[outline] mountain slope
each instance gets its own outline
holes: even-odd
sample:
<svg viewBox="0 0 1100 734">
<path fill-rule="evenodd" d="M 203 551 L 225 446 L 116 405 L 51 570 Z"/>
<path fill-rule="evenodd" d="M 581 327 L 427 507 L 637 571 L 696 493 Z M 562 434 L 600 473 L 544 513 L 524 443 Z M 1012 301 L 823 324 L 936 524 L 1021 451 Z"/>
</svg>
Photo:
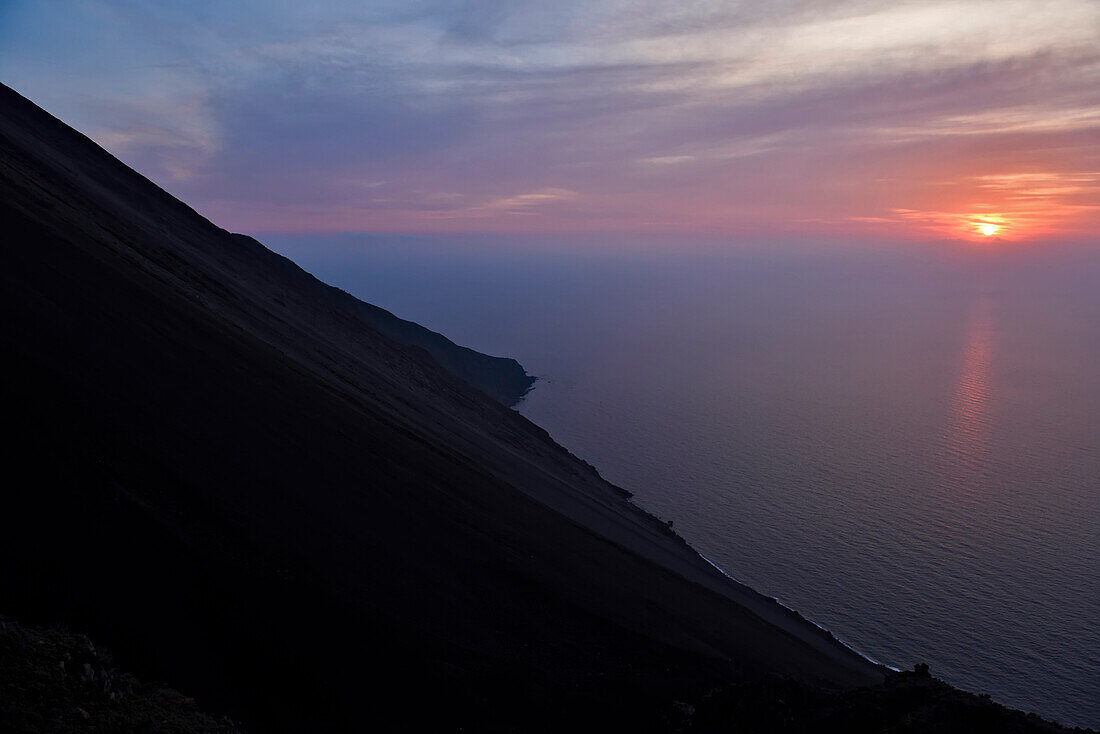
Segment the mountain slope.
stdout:
<svg viewBox="0 0 1100 734">
<path fill-rule="evenodd" d="M 512 406 L 523 397 L 535 381 L 515 359 L 489 356 L 456 344 L 444 336 L 413 322 L 402 319 L 383 309 L 359 300 L 342 290 L 321 282 L 288 259 L 269 251 L 251 237 L 239 234 L 234 236 L 242 240 L 241 245 L 253 250 L 267 264 L 287 270 L 285 281 L 291 287 L 312 289 L 317 300 L 331 299 L 334 308 L 354 315 L 364 323 L 384 336 L 402 345 L 422 348 L 428 352 L 435 362 L 456 376 L 507 406 Z"/>
<path fill-rule="evenodd" d="M 338 729 L 372 723 L 415 730 L 427 726 L 548 729 L 582 715 L 641 727 L 674 698 L 704 691 L 715 684 L 770 673 L 837 688 L 879 681 L 882 672 L 788 610 L 719 574 L 671 532 L 531 423 L 444 369 L 422 348 L 399 344 L 370 326 L 363 310 L 250 239 L 225 233 L 11 90 L 0 89 L 0 216 L 5 232 L 3 287 L 6 421 L 16 437 L 4 445 L 6 511 L 0 519 L 0 599 L 20 619 L 71 622 L 125 655 L 143 675 L 169 680 L 218 710 L 267 730 Z"/>
</svg>

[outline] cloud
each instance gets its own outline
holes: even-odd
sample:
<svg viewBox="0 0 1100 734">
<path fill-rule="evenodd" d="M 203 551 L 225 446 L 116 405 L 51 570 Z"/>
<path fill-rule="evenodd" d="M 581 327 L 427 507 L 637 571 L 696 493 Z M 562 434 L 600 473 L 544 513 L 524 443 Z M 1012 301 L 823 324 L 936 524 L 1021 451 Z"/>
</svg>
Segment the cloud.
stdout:
<svg viewBox="0 0 1100 734">
<path fill-rule="evenodd" d="M 549 188 L 531 192 L 493 199 L 477 209 L 481 211 L 491 211 L 520 212 L 527 213 L 533 210 L 555 202 L 569 201 L 577 198 L 576 192 L 563 189 Z"/>
<path fill-rule="evenodd" d="M 395 2 L 195 4 L 185 10 L 165 2 L 90 2 L 63 23 L 49 6 L 19 3 L 0 45 L 0 70 L 20 88 L 228 227 L 285 228 L 298 211 L 302 226 L 326 226 L 437 228 L 443 219 L 460 228 L 577 227 L 754 232 L 816 221 L 919 232 L 923 219 L 898 215 L 895 210 L 959 213 L 1039 199 L 1056 202 L 1082 232 L 1095 224 L 1096 187 L 1072 177 L 1100 168 L 1100 6 L 1091 0 L 844 0 L 753 3 L 566 0 L 559 2 Z M 1052 177 L 1016 187 L 990 185 L 994 177 L 1028 173 Z M 60 62 L 71 73 L 49 72 Z"/>
</svg>

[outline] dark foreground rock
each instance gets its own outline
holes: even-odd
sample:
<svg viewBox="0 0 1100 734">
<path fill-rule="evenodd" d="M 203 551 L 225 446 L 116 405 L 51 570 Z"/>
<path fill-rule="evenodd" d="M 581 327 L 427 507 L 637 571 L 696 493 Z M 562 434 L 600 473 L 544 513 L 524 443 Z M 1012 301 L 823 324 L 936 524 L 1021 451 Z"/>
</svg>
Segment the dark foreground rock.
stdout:
<svg viewBox="0 0 1100 734">
<path fill-rule="evenodd" d="M 1035 715 L 1009 709 L 983 696 L 960 691 L 928 674 L 927 667 L 918 665 L 916 670 L 890 674 L 880 684 L 837 691 L 773 675 L 724 686 L 693 702 L 675 701 L 650 716 L 648 730 L 696 734 L 877 734 L 883 732 L 961 734 L 1059 734 L 1071 731 Z M 30 628 L 0 616 L 0 732 L 24 732 L 142 734 L 243 734 L 232 719 L 205 714 L 195 700 L 163 684 L 145 684 L 117 667 L 111 654 L 94 644 L 87 636 L 65 630 Z M 584 718 L 573 721 L 572 730 L 587 730 Z M 438 692 L 424 690 L 425 701 L 431 701 Z M 1077 734 L 1096 734 L 1090 730 L 1076 728 Z"/>
<path fill-rule="evenodd" d="M 115 666 L 110 655 L 83 635 L 56 629 L 45 630 L 26 627 L 0 616 L 0 731 L 16 734 L 38 732 L 56 734 L 101 733 L 122 734 L 241 734 L 234 722 L 224 717 L 214 717 L 200 711 L 194 700 L 166 686 L 143 683 Z"/>
<path fill-rule="evenodd" d="M 875 734 L 881 733 L 998 734 L 1051 734 L 1071 731 L 1055 723 L 1044 720 L 1035 714 L 1009 709 L 984 696 L 961 691 L 930 675 L 926 666 L 918 665 L 915 670 L 889 674 L 881 684 L 842 691 L 834 691 L 783 678 L 770 677 L 720 688 L 688 709 L 682 709 L 675 727 L 686 734 L 729 734 L 733 732 L 768 734 Z M 1093 730 L 1077 728 L 1072 730 L 1084 734 Z"/>
</svg>

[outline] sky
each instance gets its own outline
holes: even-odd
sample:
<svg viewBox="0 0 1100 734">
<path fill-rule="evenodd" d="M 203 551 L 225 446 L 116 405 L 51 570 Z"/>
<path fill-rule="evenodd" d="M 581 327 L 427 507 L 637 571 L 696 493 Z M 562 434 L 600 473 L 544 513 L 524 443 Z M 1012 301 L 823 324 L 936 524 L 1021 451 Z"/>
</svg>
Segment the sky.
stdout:
<svg viewBox="0 0 1100 734">
<path fill-rule="evenodd" d="M 830 238 L 1026 242 L 1094 240 L 1100 221 L 1100 3 L 1096 0 L 784 0 L 754 1 L 660 0 L 472 0 L 164 2 L 157 0 L 28 2 L 0 0 L 0 79 L 89 137 L 223 227 L 251 233 L 667 233 L 786 239 Z"/>
</svg>

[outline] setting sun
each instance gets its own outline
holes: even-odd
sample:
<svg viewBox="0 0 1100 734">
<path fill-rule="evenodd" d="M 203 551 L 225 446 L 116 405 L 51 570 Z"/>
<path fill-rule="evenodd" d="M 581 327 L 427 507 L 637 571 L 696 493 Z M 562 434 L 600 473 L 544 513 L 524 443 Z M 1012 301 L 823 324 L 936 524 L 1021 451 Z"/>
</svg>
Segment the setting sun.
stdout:
<svg viewBox="0 0 1100 734">
<path fill-rule="evenodd" d="M 988 223 L 983 223 L 978 226 L 978 230 L 985 236 L 992 236 L 999 230 L 999 226 L 994 224 Z"/>
</svg>

